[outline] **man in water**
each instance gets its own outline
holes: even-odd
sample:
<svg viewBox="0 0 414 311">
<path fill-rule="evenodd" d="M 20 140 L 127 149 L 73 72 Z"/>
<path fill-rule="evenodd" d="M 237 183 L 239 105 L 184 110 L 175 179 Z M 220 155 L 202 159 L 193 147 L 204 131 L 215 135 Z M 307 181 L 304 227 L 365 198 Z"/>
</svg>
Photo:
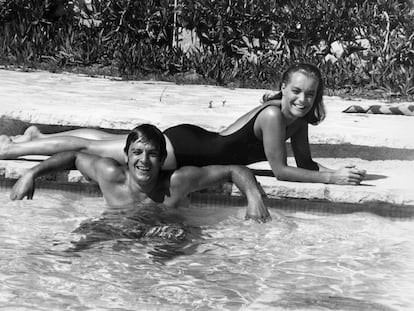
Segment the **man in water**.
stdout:
<svg viewBox="0 0 414 311">
<path fill-rule="evenodd" d="M 138 126 L 129 133 L 124 150 L 125 154 L 126 165 L 122 165 L 110 158 L 106 158 L 81 152 L 65 152 L 57 154 L 30 169 L 16 182 L 11 191 L 10 198 L 14 200 L 20 200 L 26 197 L 30 200 L 33 196 L 35 179 L 40 176 L 56 170 L 66 170 L 76 168 L 86 177 L 97 182 L 108 205 L 113 206 L 125 206 L 129 205 L 158 203 L 170 208 L 179 206 L 181 202 L 189 193 L 221 183 L 228 181 L 232 182 L 247 196 L 247 204 L 246 219 L 250 218 L 260 222 L 265 222 L 271 219 L 270 215 L 264 204 L 254 175 L 246 167 L 228 165 L 224 166 L 216 165 L 201 167 L 183 167 L 173 171 L 160 171 L 166 156 L 166 143 L 162 132 L 154 126 L 149 124 L 143 124 Z"/>
</svg>

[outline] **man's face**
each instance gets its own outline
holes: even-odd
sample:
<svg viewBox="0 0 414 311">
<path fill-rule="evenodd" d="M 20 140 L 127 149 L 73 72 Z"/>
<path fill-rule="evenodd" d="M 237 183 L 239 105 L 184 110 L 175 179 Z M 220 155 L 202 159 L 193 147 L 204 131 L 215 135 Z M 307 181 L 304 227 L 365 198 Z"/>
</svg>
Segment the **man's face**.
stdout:
<svg viewBox="0 0 414 311">
<path fill-rule="evenodd" d="M 156 180 L 158 176 L 161 169 L 162 163 L 159 152 L 158 148 L 150 142 L 140 137 L 135 141 L 129 147 L 127 158 L 128 169 L 131 174 L 139 184 L 147 184 L 154 180 Z"/>
</svg>

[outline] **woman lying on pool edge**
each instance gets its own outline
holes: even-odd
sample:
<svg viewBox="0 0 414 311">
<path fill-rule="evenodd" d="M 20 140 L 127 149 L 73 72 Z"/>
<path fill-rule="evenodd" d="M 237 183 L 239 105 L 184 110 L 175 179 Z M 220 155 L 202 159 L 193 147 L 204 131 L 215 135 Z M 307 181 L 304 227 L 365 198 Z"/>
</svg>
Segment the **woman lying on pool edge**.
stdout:
<svg viewBox="0 0 414 311">
<path fill-rule="evenodd" d="M 315 125 L 324 120 L 323 92 L 324 88 L 321 73 L 317 67 L 311 64 L 297 63 L 288 68 L 282 76 L 280 94 L 264 97 L 264 104 L 255 108 L 241 117 L 220 133 L 207 131 L 195 125 L 182 124 L 168 128 L 164 132 L 167 143 L 167 158 L 162 169 L 173 169 L 184 166 L 202 166 L 214 164 L 233 164 L 246 165 L 257 162 L 267 160 L 274 174 L 278 180 L 291 181 L 358 185 L 364 179 L 365 171 L 352 167 L 346 167 L 335 170 L 324 167 L 312 160 L 308 135 L 308 123 Z M 126 135 L 112 134 L 92 129 L 81 129 L 51 134 L 41 134 L 36 127 L 30 127 L 23 136 L 13 140 L 3 136 L 0 151 L 0 159 L 12 159 L 25 155 L 51 155 L 64 151 L 74 150 L 113 158 L 123 164 L 124 158 L 123 145 Z M 289 137 L 297 167 L 287 166 L 286 141 Z"/>
</svg>

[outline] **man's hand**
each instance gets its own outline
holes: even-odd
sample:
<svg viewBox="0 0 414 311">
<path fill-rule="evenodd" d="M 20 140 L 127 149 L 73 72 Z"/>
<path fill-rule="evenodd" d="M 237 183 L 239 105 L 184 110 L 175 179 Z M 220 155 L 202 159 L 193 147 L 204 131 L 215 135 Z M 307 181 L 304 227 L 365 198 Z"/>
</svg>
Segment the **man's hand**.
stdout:
<svg viewBox="0 0 414 311">
<path fill-rule="evenodd" d="M 268 221 L 273 220 L 272 219 L 269 212 L 267 208 L 264 204 L 262 200 L 258 200 L 253 202 L 249 202 L 246 209 L 246 214 L 245 218 L 246 220 L 251 219 L 256 221 L 259 223 L 264 223 Z"/>
<path fill-rule="evenodd" d="M 11 200 L 22 200 L 26 196 L 28 200 L 33 198 L 34 191 L 34 187 L 35 185 L 33 176 L 29 173 L 27 173 L 21 177 L 14 185 L 11 190 L 10 197 Z"/>
</svg>

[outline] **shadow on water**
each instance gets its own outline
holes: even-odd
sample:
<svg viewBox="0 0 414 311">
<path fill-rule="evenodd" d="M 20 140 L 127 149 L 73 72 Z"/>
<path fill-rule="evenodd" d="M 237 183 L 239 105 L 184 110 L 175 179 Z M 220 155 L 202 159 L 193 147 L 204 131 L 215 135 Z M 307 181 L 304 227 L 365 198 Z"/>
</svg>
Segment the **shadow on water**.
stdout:
<svg viewBox="0 0 414 311">
<path fill-rule="evenodd" d="M 194 240 L 201 238 L 201 229 L 187 224 L 186 225 L 184 217 L 174 212 L 158 206 L 154 204 L 147 204 L 138 207 L 112 208 L 103 213 L 100 217 L 83 221 L 73 232 L 81 236 L 79 240 L 71 242 L 72 246 L 63 252 L 59 252 L 55 254 L 67 257 L 72 255 L 76 257 L 83 251 L 94 248 L 101 248 L 105 242 L 112 241 L 111 246 L 112 250 L 117 252 L 130 250 L 138 244 L 142 245 L 149 246 L 148 254 L 152 256 L 152 261 L 163 262 L 173 259 L 177 256 L 192 254 L 196 252 L 197 244 L 193 243 Z"/>
<path fill-rule="evenodd" d="M 364 212 L 391 219 L 408 220 L 414 219 L 414 205 L 405 205 L 393 204 L 385 202 L 375 201 L 365 202 L 361 204 L 359 203 L 334 202 L 327 200 L 315 200 L 288 198 L 264 198 L 267 207 L 289 212 L 301 212 L 324 215 L 345 214 Z M 190 195 L 192 205 L 202 202 L 207 204 L 212 207 L 223 206 L 245 206 L 247 203 L 244 197 L 239 197 L 222 194 L 212 194 L 194 193 Z"/>
</svg>

